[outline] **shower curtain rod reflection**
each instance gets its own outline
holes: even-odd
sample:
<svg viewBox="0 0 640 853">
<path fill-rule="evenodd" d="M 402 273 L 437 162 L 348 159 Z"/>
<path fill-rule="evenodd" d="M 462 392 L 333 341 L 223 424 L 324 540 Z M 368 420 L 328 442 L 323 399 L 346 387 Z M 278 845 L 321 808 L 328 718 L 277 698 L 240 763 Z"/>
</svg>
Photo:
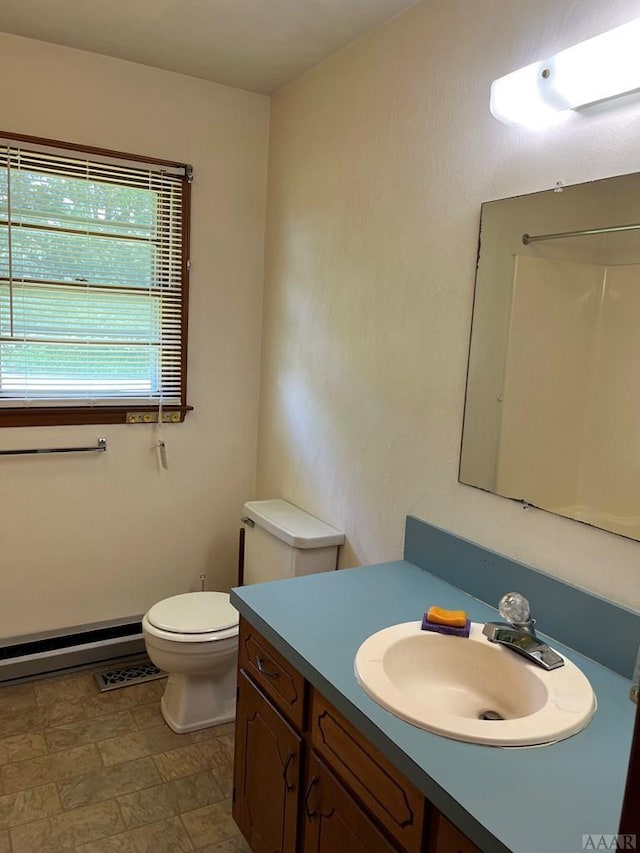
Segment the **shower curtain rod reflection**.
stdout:
<svg viewBox="0 0 640 853">
<path fill-rule="evenodd" d="M 533 242 L 575 237 L 588 236 L 636 230 L 640 230 L 640 223 L 633 224 L 582 230 L 536 235 L 522 234 L 522 240 L 523 244 L 528 245 Z"/>
<path fill-rule="evenodd" d="M 98 438 L 97 445 L 95 446 L 72 447 L 52 448 L 23 449 L 7 450 L 0 450 L 0 456 L 9 455 L 26 455 L 39 454 L 62 453 L 85 452 L 105 452 L 107 449 L 107 438 Z"/>
</svg>

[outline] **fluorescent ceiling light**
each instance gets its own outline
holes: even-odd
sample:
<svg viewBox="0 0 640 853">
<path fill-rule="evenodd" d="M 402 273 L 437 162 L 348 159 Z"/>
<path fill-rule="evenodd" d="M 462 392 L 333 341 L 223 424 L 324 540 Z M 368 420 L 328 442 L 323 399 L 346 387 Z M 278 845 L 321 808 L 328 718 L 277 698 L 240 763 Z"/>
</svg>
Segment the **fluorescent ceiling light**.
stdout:
<svg viewBox="0 0 640 853">
<path fill-rule="evenodd" d="M 566 112 L 640 90 L 640 18 L 562 51 L 551 57 L 529 65 L 494 81 L 491 87 L 491 113 L 503 122 L 540 128 L 555 123 L 563 118 Z"/>
</svg>

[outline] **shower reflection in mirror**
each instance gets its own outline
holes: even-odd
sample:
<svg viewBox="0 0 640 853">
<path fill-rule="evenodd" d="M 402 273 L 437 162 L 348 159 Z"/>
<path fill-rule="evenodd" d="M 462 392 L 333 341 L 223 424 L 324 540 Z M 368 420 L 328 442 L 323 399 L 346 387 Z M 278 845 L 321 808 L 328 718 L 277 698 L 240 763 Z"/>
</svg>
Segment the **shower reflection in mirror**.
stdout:
<svg viewBox="0 0 640 853">
<path fill-rule="evenodd" d="M 640 395 L 636 394 L 640 365 L 640 177 L 635 174 L 486 203 L 482 207 L 479 249 L 459 481 L 636 539 L 640 539 Z"/>
</svg>

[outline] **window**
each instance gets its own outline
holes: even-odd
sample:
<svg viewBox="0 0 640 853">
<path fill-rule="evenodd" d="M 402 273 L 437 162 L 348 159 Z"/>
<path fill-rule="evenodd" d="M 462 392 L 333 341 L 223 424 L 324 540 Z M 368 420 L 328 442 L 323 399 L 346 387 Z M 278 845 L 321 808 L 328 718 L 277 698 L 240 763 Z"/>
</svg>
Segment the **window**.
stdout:
<svg viewBox="0 0 640 853">
<path fill-rule="evenodd" d="M 182 420 L 186 409 L 186 350 L 190 167 L 23 137 L 0 137 L 0 425 L 10 426 L 46 424 L 123 422 L 127 412 L 162 409 L 179 412 Z"/>
</svg>

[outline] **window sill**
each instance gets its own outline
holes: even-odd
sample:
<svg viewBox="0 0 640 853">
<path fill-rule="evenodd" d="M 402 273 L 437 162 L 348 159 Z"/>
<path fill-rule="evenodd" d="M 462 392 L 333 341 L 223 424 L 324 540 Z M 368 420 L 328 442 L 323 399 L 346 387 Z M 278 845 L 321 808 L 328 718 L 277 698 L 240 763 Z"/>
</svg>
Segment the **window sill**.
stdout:
<svg viewBox="0 0 640 853">
<path fill-rule="evenodd" d="M 127 415 L 134 414 L 150 414 L 157 417 L 158 406 L 106 406 L 104 407 L 58 407 L 0 408 L 0 428 L 10 427 L 76 425 L 107 424 L 123 424 L 128 423 Z M 193 406 L 165 406 L 162 411 L 168 413 L 179 413 L 179 422 L 183 422 L 187 413 L 193 410 Z"/>
</svg>

